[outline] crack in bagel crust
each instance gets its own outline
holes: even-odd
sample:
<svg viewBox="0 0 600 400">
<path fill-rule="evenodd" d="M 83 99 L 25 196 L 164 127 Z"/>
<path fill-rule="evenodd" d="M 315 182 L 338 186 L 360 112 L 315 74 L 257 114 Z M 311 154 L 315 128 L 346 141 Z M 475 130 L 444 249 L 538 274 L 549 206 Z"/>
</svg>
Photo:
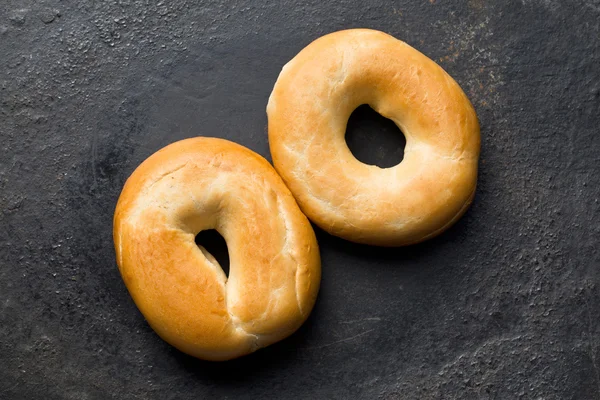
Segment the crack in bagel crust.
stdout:
<svg viewBox="0 0 600 400">
<path fill-rule="evenodd" d="M 197 357 L 210 360 L 226 360 L 244 355 L 289 336 L 304 322 L 315 303 L 320 281 L 320 261 L 314 232 L 280 177 L 266 160 L 244 147 L 221 139 L 209 138 L 194 138 L 175 143 L 157 152 L 141 164 L 127 181 L 117 204 L 114 221 L 114 237 L 118 266 L 124 281 L 137 306 L 154 330 L 165 340 L 182 351 Z M 212 255 L 194 243 L 197 232 L 215 228 L 226 240 L 230 255 L 230 269 L 228 279 Z"/>
<path fill-rule="evenodd" d="M 304 213 L 321 228 L 334 235 L 353 241 L 372 245 L 395 246 L 413 244 L 438 234 L 453 224 L 466 210 L 476 186 L 480 141 L 479 123 L 473 107 L 457 83 L 437 64 L 407 44 L 382 32 L 366 29 L 351 29 L 326 35 L 314 41 L 302 50 L 283 68 L 271 93 L 267 107 L 269 143 L 274 166 L 294 195 Z M 361 163 L 352 155 L 344 139 L 347 121 L 354 108 L 367 103 L 377 112 L 392 121 L 405 133 L 406 143 L 403 161 L 396 166 L 383 169 Z"/>
</svg>

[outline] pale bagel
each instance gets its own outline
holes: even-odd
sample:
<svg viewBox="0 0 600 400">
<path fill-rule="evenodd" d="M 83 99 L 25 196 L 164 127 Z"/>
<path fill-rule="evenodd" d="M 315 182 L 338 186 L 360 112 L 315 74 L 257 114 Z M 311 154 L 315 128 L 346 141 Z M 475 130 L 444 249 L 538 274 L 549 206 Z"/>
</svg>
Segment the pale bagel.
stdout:
<svg viewBox="0 0 600 400">
<path fill-rule="evenodd" d="M 139 166 L 127 181 L 119 199 L 114 216 L 114 239 L 118 265 L 123 279 L 135 303 L 153 329 L 166 341 L 185 353 L 207 360 L 225 360 L 244 355 L 289 336 L 305 321 L 315 303 L 320 281 L 320 257 L 313 229 L 283 182 L 268 162 L 250 150 L 226 140 L 211 138 L 194 138 L 171 144 L 151 156 Z M 230 272 L 228 278 L 213 257 L 194 243 L 196 233 L 215 228 L 226 240 L 230 256 Z"/>
<path fill-rule="evenodd" d="M 473 107 L 457 83 L 437 64 L 407 44 L 379 31 L 363 29 L 354 29 L 329 34 L 312 42 L 283 67 L 267 105 L 269 143 L 274 165 L 290 189 L 304 213 L 321 228 L 334 235 L 356 242 L 376 245 L 393 246 L 416 243 L 437 235 L 453 224 L 466 210 L 472 201 L 476 186 L 480 141 L 479 124 Z M 404 159 L 396 166 L 384 169 L 359 162 L 349 150 L 344 139 L 347 121 L 351 113 L 361 104 L 368 104 L 377 112 L 395 122 L 406 136 Z"/>
</svg>

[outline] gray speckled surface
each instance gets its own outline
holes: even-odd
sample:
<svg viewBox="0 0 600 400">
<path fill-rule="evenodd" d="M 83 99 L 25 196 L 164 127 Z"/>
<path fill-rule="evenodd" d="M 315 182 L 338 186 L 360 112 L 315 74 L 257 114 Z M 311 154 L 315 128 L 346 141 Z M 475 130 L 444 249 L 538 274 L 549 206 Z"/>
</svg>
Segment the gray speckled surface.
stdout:
<svg viewBox="0 0 600 400">
<path fill-rule="evenodd" d="M 252 1 L 118 1 L 2 0 L 0 4 L 0 399 L 372 398 L 393 399 L 600 399 L 600 165 L 600 4 L 598 0 L 448 1 L 355 2 L 285 1 L 262 4 Z M 464 218 L 439 238 L 414 247 L 387 250 L 349 244 L 318 231 L 323 263 L 322 289 L 312 317 L 292 338 L 245 358 L 225 364 L 204 363 L 183 355 L 160 340 L 146 324 L 129 297 L 116 268 L 111 235 L 112 212 L 124 180 L 142 160 L 161 147 L 179 139 L 197 135 L 214 135 L 234 140 L 268 157 L 265 105 L 281 66 L 313 39 L 330 31 L 352 27 L 369 27 L 387 31 L 439 62 L 466 90 L 478 113 L 482 128 L 481 170 L 476 201 Z M 398 158 L 399 139 L 375 131 L 386 124 L 359 112 L 349 133 L 365 158 L 385 164 Z"/>
</svg>

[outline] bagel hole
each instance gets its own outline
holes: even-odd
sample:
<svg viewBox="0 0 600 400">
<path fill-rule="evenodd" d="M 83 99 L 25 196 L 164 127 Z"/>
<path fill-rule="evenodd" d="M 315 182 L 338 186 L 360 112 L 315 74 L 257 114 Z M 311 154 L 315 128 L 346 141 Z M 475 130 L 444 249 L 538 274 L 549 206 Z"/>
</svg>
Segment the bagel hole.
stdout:
<svg viewBox="0 0 600 400">
<path fill-rule="evenodd" d="M 229 277 L 230 259 L 227 244 L 225 240 L 217 230 L 212 229 L 208 230 L 204 230 L 198 233 L 195 238 L 195 243 L 199 246 L 201 246 L 216 259 L 226 276 Z"/>
<path fill-rule="evenodd" d="M 405 136 L 393 121 L 384 117 L 375 111 L 369 105 L 365 104 L 355 109 L 349 118 L 346 130 L 345 139 L 348 147 L 356 159 L 365 164 L 371 165 L 375 165 L 381 168 L 389 168 L 397 165 L 403 160 L 406 143 Z"/>
</svg>

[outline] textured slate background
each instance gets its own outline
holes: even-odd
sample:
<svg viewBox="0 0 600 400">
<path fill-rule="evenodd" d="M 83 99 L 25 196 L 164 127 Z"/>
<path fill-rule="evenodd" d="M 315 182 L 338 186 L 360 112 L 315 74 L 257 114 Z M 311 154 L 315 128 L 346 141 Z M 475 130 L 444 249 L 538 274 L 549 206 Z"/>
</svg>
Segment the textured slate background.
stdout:
<svg viewBox="0 0 600 400">
<path fill-rule="evenodd" d="M 24 399 L 368 398 L 376 399 L 600 399 L 600 204 L 600 43 L 600 4 L 599 0 L 429 1 L 370 2 L 299 0 L 293 2 L 110 0 L 105 1 L 4 0 L 0 1 L 0 399 Z M 387 31 L 439 62 L 466 90 L 479 114 L 482 128 L 481 171 L 476 201 L 464 218 L 443 236 L 416 247 L 386 250 L 353 245 L 318 231 L 323 263 L 322 289 L 312 317 L 294 337 L 246 358 L 223 364 L 205 363 L 181 354 L 160 340 L 146 324 L 129 297 L 116 268 L 111 234 L 113 209 L 125 179 L 142 160 L 161 147 L 182 138 L 207 134 L 234 140 L 268 157 L 265 105 L 280 68 L 303 47 L 322 34 L 349 27 L 369 27 Z M 402 141 L 396 130 L 364 109 L 352 116 L 349 141 L 361 159 L 384 164 L 399 160 Z"/>
</svg>

